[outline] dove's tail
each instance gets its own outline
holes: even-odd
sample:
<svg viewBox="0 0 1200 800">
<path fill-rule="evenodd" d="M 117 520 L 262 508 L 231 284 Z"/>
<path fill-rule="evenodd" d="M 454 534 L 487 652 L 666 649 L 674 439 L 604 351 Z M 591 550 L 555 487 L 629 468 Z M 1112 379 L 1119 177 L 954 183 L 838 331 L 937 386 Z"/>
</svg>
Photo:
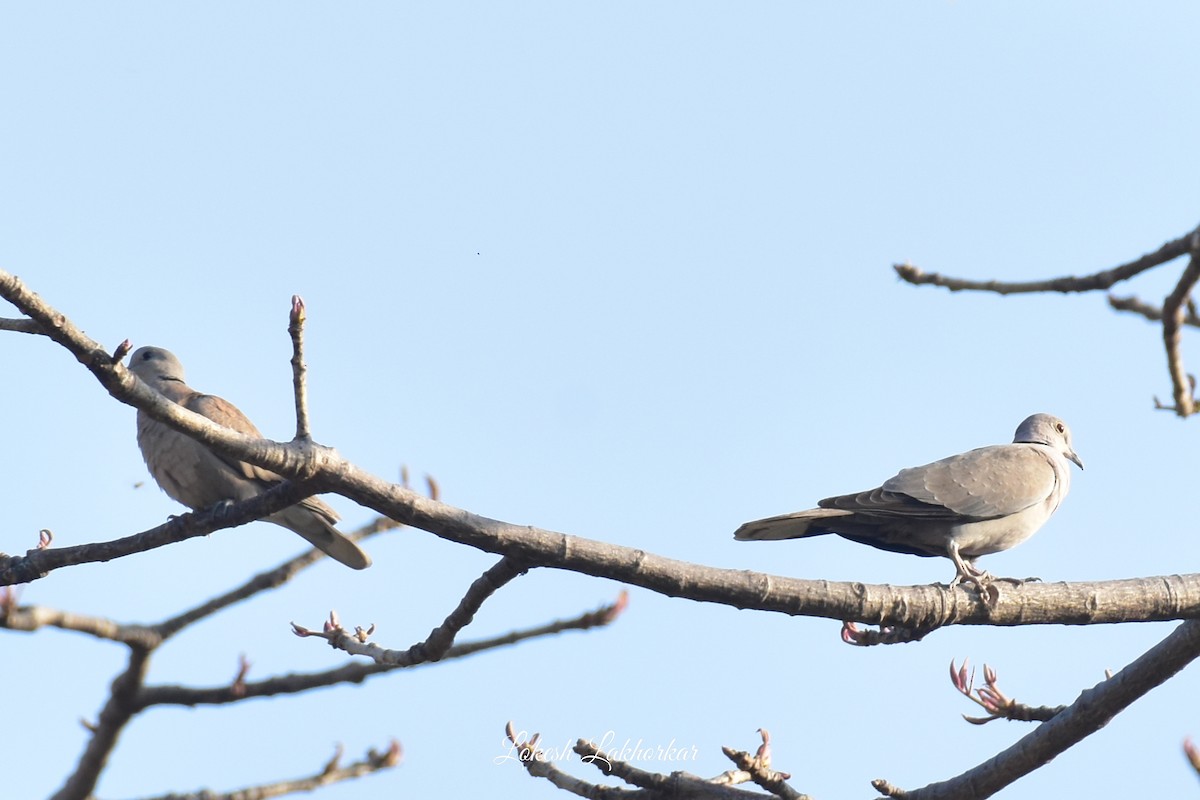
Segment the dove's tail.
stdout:
<svg viewBox="0 0 1200 800">
<path fill-rule="evenodd" d="M 854 512 L 836 509 L 819 508 L 744 523 L 734 534 L 735 540 L 777 540 L 798 538 L 826 534 L 835 532 L 821 524 L 823 520 L 850 515 Z"/>
<path fill-rule="evenodd" d="M 358 545 L 335 528 L 332 523 L 338 518 L 334 511 L 318 499 L 314 497 L 269 516 L 267 520 L 283 526 L 296 533 L 335 560 L 353 569 L 365 569 L 371 565 L 371 559 Z"/>
<path fill-rule="evenodd" d="M 332 526 L 326 525 L 324 529 L 319 531 L 292 529 L 297 533 L 330 557 L 346 566 L 360 570 L 369 567 L 372 563 L 370 558 L 358 545 Z M 316 526 L 305 526 L 309 528 Z"/>
</svg>

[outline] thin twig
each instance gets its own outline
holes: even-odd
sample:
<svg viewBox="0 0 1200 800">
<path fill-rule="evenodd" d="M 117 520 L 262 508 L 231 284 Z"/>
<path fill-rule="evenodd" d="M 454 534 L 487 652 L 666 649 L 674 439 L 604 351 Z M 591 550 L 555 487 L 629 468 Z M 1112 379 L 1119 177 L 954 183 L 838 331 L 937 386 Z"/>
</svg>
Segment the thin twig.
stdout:
<svg viewBox="0 0 1200 800">
<path fill-rule="evenodd" d="M 108 561 L 252 522 L 294 504 L 315 493 L 312 485 L 301 482 L 284 482 L 253 498 L 226 506 L 219 506 L 199 512 L 186 513 L 172 518 L 168 522 L 143 532 L 111 541 L 56 548 L 30 550 L 23 556 L 0 556 L 0 586 L 26 583 L 44 577 L 52 571 L 66 566 Z"/>
<path fill-rule="evenodd" d="M 295 440 L 302 442 L 311 442 L 311 432 L 309 418 L 306 379 L 307 368 L 303 354 L 303 331 L 306 318 L 304 300 L 298 295 L 293 295 L 288 329 L 293 345 L 292 365 L 297 426 Z"/>
<path fill-rule="evenodd" d="M 322 631 L 314 631 L 293 623 L 293 630 L 298 636 L 323 638 L 334 648 L 351 654 L 368 657 L 380 665 L 406 667 L 440 660 L 453 650 L 450 646 L 458 632 L 470 622 L 474 614 L 486 599 L 499 588 L 524 572 L 520 565 L 508 559 L 503 559 L 474 582 L 456 608 L 439 627 L 434 629 L 426 640 L 413 645 L 406 650 L 391 650 L 369 641 L 370 635 L 374 633 L 374 625 L 367 629 L 358 628 L 352 633 L 342 627 L 335 614 L 331 614 Z M 625 609 L 628 596 L 626 592 L 622 592 L 617 602 L 573 620 L 553 622 L 539 632 L 551 633 L 569 629 L 580 629 L 609 624 Z"/>
<path fill-rule="evenodd" d="M 372 662 L 351 661 L 336 668 L 310 673 L 294 673 L 260 681 L 245 681 L 238 693 L 230 685 L 202 688 L 173 685 L 144 686 L 135 699 L 139 710 L 157 705 L 199 706 L 229 704 L 246 699 L 299 693 L 313 689 L 345 683 L 359 684 L 374 676 L 402 669 L 418 668 L 432 663 L 426 662 L 408 665 L 384 665 Z M 615 604 L 565 620 L 559 620 L 529 628 L 516 630 L 493 637 L 465 642 L 450 647 L 439 661 L 463 658 L 494 649 L 511 646 L 527 640 L 555 635 L 570 630 L 587 630 L 608 625 L 616 618 Z"/>
<path fill-rule="evenodd" d="M 984 664 L 984 685 L 976 689 L 974 683 L 975 671 L 968 668 L 969 659 L 964 659 L 962 666 L 956 670 L 953 659 L 950 665 L 950 674 L 952 683 L 959 692 L 981 707 L 989 714 L 985 717 L 974 717 L 963 715 L 966 721 L 979 726 L 998 719 L 1031 722 L 1045 722 L 1065 710 L 1068 706 L 1030 706 L 1008 697 L 998 688 L 998 678 L 995 670 Z"/>
<path fill-rule="evenodd" d="M 892 266 L 902 279 L 915 285 L 928 284 L 944 287 L 952 291 L 983 291 L 1001 294 L 1048 292 L 1072 293 L 1106 289 L 1156 266 L 1186 254 L 1191 250 L 1191 233 L 1184 236 L 1166 243 L 1156 251 L 1119 266 L 1083 277 L 1067 276 L 1045 280 L 1023 282 L 981 281 L 956 278 L 926 272 L 911 264 L 896 264 Z"/>
<path fill-rule="evenodd" d="M 151 649 L 160 643 L 162 637 L 151 627 L 135 624 L 122 624 L 106 618 L 80 614 L 39 606 L 20 606 L 8 609 L 0 605 L 0 627 L 16 631 L 33 632 L 43 627 L 50 627 L 81 633 L 143 649 Z"/>
<path fill-rule="evenodd" d="M 528 735 L 526 731 L 517 732 L 511 720 L 505 727 L 506 736 L 512 744 L 509 752 L 494 759 L 496 763 L 512 760 L 518 761 L 531 776 L 543 778 L 558 788 L 581 797 L 603 800 L 622 798 L 637 798 L 641 800 L 677 800 L 682 797 L 691 800 L 750 800 L 773 796 L 799 800 L 805 796 L 794 793 L 767 795 L 736 788 L 728 772 L 709 780 L 680 770 L 667 775 L 648 771 L 616 757 L 593 742 L 581 739 L 571 748 L 581 761 L 596 768 L 606 775 L 617 777 L 636 789 L 595 784 L 578 778 L 558 768 L 553 762 L 551 755 L 538 748 L 540 734 Z M 750 773 L 744 771 L 737 774 L 737 783 L 744 783 L 752 779 Z"/>
<path fill-rule="evenodd" d="M 340 745 L 333 758 L 314 774 L 307 777 L 270 783 L 219 793 L 207 790 L 183 794 L 173 793 L 144 800 L 265 800 L 290 794 L 313 791 L 318 788 L 361 777 L 396 766 L 400 763 L 402 751 L 398 741 L 392 740 L 386 750 L 378 751 L 372 748 L 363 759 L 344 766 L 340 765 L 341 750 Z"/>
<path fill-rule="evenodd" d="M 1181 349 L 1181 330 L 1185 317 L 1185 302 L 1200 279 L 1200 231 L 1192 236 L 1192 256 L 1177 285 L 1164 301 L 1163 310 L 1163 338 L 1167 355 L 1168 367 L 1172 382 L 1175 413 L 1184 419 L 1194 413 L 1195 405 L 1192 388 L 1182 362 Z"/>
<path fill-rule="evenodd" d="M 1108 300 L 1110 307 L 1116 310 L 1137 314 L 1151 321 L 1160 321 L 1164 318 L 1162 308 L 1153 306 L 1134 296 L 1120 297 L 1109 295 Z M 1197 313 L 1194 304 L 1190 302 L 1185 305 L 1184 324 L 1191 327 L 1200 327 L 1200 317 Z"/>
<path fill-rule="evenodd" d="M 483 603 L 497 591 L 515 578 L 525 573 L 526 567 L 512 558 L 504 557 L 473 582 L 457 606 L 446 618 L 441 625 L 433 629 L 425 641 L 412 646 L 404 655 L 416 661 L 439 661 L 452 645 L 457 634 L 471 622 Z"/>
<path fill-rule="evenodd" d="M 22 319 L 0 318 L 0 331 L 4 331 L 17 332 L 38 335 L 44 335 L 44 330 L 40 324 L 33 320 L 29 319 Z"/>
<path fill-rule="evenodd" d="M 134 715 L 147 707 L 147 690 L 144 680 L 150 655 L 171 634 L 234 602 L 246 599 L 255 593 L 282 583 L 299 569 L 315 560 L 309 553 L 252 580 L 233 592 L 227 593 L 191 611 L 154 626 L 120 624 L 110 620 L 35 607 L 0 606 L 0 626 L 31 631 L 46 624 L 123 643 L 131 648 L 129 667 L 113 682 L 111 694 L 95 724 L 87 726 L 92 734 L 76 769 L 54 798 L 58 800 L 89 797 L 121 733 Z M 268 797 L 303 790 L 301 781 L 270 785 L 259 793 L 226 795 L 230 797 Z M 244 673 L 247 666 L 243 659 L 238 679 L 224 690 L 238 700 L 247 696 Z M 361 763 L 334 773 L 342 776 L 338 780 L 366 773 Z M 395 524 L 381 525 L 376 521 L 359 532 L 360 537 Z M 393 754 L 378 757 L 379 767 L 390 765 L 379 759 L 398 757 L 398 750 Z M 236 518 L 237 509 L 232 506 L 224 516 Z M 271 787 L 294 787 L 270 793 Z M 324 780 L 310 787 L 335 781 Z M 54 551 L 36 550 L 31 553 Z"/>
<path fill-rule="evenodd" d="M 739 770 L 745 772 L 754 783 L 782 800 L 812 800 L 809 796 L 798 791 L 786 783 L 792 775 L 772 769 L 771 758 L 770 735 L 764 727 L 759 730 L 762 741 L 761 745 L 753 755 L 746 751 L 737 750 L 726 746 L 722 747 L 722 752 L 735 763 Z"/>
<path fill-rule="evenodd" d="M 259 573 L 242 584 L 195 607 L 153 626 L 153 630 L 164 640 L 188 626 L 237 603 L 248 599 L 259 593 L 280 587 L 290 581 L 295 575 L 325 558 L 323 553 L 315 548 L 308 548 L 301 554 L 269 570 Z M 399 527 L 395 521 L 379 517 L 346 536 L 357 542 L 381 532 Z"/>
</svg>

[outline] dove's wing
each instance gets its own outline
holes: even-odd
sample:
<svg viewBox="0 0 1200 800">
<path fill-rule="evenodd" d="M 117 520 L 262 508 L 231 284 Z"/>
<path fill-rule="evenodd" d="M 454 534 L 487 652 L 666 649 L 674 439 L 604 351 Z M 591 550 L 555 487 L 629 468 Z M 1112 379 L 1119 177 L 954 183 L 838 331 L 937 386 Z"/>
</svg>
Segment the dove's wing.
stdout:
<svg viewBox="0 0 1200 800">
<path fill-rule="evenodd" d="M 209 419 L 222 426 L 246 435 L 258 438 L 264 438 L 256 427 L 236 406 L 220 397 L 194 392 L 179 403 L 186 408 Z M 212 450 L 214 455 L 247 479 L 260 481 L 270 484 L 281 482 L 283 478 L 272 471 L 238 460 L 224 456 Z"/>
<path fill-rule="evenodd" d="M 1036 446 L 1024 444 L 1011 444 L 984 447 L 921 466 L 903 470 L 876 489 L 857 494 L 828 498 L 819 503 L 820 507 L 874 514 L 969 521 L 1009 516 L 1042 502 L 1053 492 L 1058 481 L 1056 470 L 1047 453 Z"/>
</svg>

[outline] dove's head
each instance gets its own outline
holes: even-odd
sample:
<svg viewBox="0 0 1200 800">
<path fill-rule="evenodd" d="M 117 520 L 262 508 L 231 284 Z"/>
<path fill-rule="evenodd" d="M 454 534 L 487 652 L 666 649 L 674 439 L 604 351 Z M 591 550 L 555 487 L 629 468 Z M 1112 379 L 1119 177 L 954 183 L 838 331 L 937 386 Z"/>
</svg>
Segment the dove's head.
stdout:
<svg viewBox="0 0 1200 800">
<path fill-rule="evenodd" d="M 175 381 L 184 383 L 184 369 L 173 353 L 161 348 L 148 346 L 140 348 L 133 353 L 130 360 L 129 369 L 145 382 L 154 387 L 159 388 L 164 382 Z"/>
<path fill-rule="evenodd" d="M 1038 413 L 1027 418 L 1019 425 L 1014 437 L 1014 443 L 1029 443 L 1040 444 L 1053 448 L 1083 469 L 1083 462 L 1073 449 L 1071 441 L 1072 437 L 1069 427 L 1061 420 L 1053 415 Z"/>
</svg>

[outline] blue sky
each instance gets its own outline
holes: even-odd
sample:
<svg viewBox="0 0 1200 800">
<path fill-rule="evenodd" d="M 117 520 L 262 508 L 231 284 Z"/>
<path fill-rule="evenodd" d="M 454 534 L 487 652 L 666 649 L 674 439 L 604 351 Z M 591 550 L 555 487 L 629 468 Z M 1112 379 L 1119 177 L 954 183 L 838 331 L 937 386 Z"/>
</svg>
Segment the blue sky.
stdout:
<svg viewBox="0 0 1200 800">
<path fill-rule="evenodd" d="M 1158 328 L 1108 311 L 1101 296 L 963 296 L 899 283 L 889 265 L 907 259 L 931 271 L 1013 280 L 1092 272 L 1135 257 L 1196 226 L 1197 10 L 1192 4 L 802 4 L 464 3 L 57 4 L 0 8 L 0 261 L 100 342 L 168 346 L 185 363 L 193 386 L 231 399 L 274 439 L 293 433 L 286 312 L 293 292 L 306 298 L 313 434 L 377 475 L 434 474 L 446 501 L 479 513 L 710 564 L 812 578 L 907 584 L 948 580 L 950 563 L 878 552 L 835 538 L 776 544 L 733 543 L 738 524 L 877 484 L 900 468 L 1009 438 L 1018 421 L 1037 410 L 1065 417 L 1087 466 L 1057 516 L 1027 544 L 983 562 L 997 574 L 1084 581 L 1193 571 L 1191 446 L 1196 426 L 1152 410 L 1151 396 L 1170 397 Z M 876 776 L 910 788 L 957 774 L 1017 740 L 1028 729 L 1013 722 L 972 728 L 945 672 L 951 658 L 995 665 L 1004 690 L 1030 704 L 1066 703 L 1166 635 L 1172 625 L 942 630 L 917 645 L 857 650 L 839 642 L 837 624 L 686 603 L 635 590 L 619 624 L 307 696 L 218 709 L 149 711 L 127 729 L 98 790 L 105 799 L 241 786 L 313 771 L 340 740 L 352 755 L 397 736 L 407 756 L 399 770 L 322 791 L 327 800 L 487 789 L 501 795 L 562 796 L 510 763 L 495 765 L 508 719 L 556 746 L 583 737 L 697 748 L 686 770 L 710 777 L 728 768 L 720 745 L 752 749 L 759 726 L 772 730 L 776 765 L 814 797 L 866 796 Z M 63 545 L 113 538 L 154 526 L 180 508 L 150 484 L 134 442 L 134 411 L 114 403 L 71 357 L 42 338 L 2 335 L 7 500 L 0 550 L 21 553 L 48 527 Z M 377 623 L 377 642 L 402 648 L 424 637 L 493 558 L 408 529 L 369 543 L 376 566 L 362 574 L 324 563 L 282 591 L 209 620 L 156 654 L 152 682 L 227 683 L 244 651 L 256 677 L 336 666 L 345 657 L 289 633 L 289 620 L 316 627 L 332 607 L 350 624 Z M 1 636 L 9 734 L 0 758 L 14 798 L 48 796 L 72 768 L 124 651 L 75 634 Z M 299 551 L 296 537 L 265 523 L 108 564 L 64 570 L 26 589 L 23 601 L 138 622 L 164 619 Z M 1175 795 L 1195 788 L 1178 746 L 1200 730 L 1190 669 L 1004 796 Z M 486 605 L 464 639 L 565 618 L 613 599 L 620 585 L 543 570 L 515 581 Z M 1159 303 L 1182 264 L 1117 288 Z M 331 497 L 350 529 L 371 513 Z M 1188 334 L 1183 355 L 1194 371 L 1200 356 Z"/>
</svg>

